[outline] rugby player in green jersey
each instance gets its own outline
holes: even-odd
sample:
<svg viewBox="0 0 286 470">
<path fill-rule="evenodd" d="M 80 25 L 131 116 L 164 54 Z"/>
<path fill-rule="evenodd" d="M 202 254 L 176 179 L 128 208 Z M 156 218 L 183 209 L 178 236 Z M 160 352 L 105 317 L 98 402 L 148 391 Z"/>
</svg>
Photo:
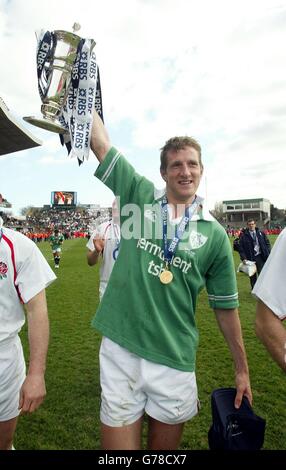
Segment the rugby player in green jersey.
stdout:
<svg viewBox="0 0 286 470">
<path fill-rule="evenodd" d="M 52 250 L 53 255 L 55 264 L 55 268 L 58 269 L 59 267 L 61 256 L 61 247 L 63 243 L 64 239 L 63 235 L 60 233 L 58 229 L 55 229 L 53 234 L 49 239 Z"/>
</svg>

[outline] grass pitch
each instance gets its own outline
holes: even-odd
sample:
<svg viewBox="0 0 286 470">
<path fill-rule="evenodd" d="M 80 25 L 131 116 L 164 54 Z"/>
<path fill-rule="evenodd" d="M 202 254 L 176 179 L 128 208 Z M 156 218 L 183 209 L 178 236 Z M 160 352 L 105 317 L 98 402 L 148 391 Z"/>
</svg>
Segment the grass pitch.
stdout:
<svg viewBox="0 0 286 470">
<path fill-rule="evenodd" d="M 46 375 L 47 397 L 41 407 L 33 415 L 20 416 L 14 442 L 16 449 L 67 450 L 78 450 L 99 449 L 99 418 L 100 396 L 98 357 L 100 336 L 90 325 L 98 303 L 98 266 L 89 267 L 86 262 L 86 239 L 66 240 L 63 246 L 60 269 L 56 270 L 57 280 L 47 290 L 47 294 L 51 333 Z M 255 301 L 250 293 L 250 284 L 246 275 L 237 273 L 240 304 L 240 315 L 246 349 L 248 356 L 254 400 L 253 407 L 255 412 L 267 420 L 264 449 L 281 450 L 286 449 L 286 434 L 285 375 L 273 361 L 256 338 L 254 331 Z M 209 307 L 205 291 L 200 294 L 197 312 L 197 321 L 200 333 L 200 343 L 197 359 L 197 379 L 201 404 L 201 412 L 196 417 L 186 424 L 180 449 L 208 449 L 207 433 L 211 423 L 210 394 L 216 388 L 234 386 L 233 366 L 229 351 L 216 323 L 213 311 Z M 53 268 L 53 262 L 51 250 L 48 243 L 44 242 L 38 245 Z M 21 332 L 26 358 L 28 358 L 27 337 L 27 324 Z M 238 254 L 234 252 L 235 266 L 239 264 Z"/>
</svg>

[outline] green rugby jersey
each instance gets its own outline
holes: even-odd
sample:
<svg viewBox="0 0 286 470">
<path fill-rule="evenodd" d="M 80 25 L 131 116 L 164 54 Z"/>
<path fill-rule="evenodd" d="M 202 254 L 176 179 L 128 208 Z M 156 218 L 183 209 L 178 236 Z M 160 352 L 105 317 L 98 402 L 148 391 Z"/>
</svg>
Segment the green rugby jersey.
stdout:
<svg viewBox="0 0 286 470">
<path fill-rule="evenodd" d="M 163 229 L 161 203 L 164 191 L 158 192 L 151 182 L 136 173 L 134 169 L 115 148 L 111 148 L 107 155 L 94 174 L 114 192 L 115 196 L 120 196 L 120 208 L 121 236 L 120 251 L 112 272 L 107 288 L 93 320 L 92 325 L 104 335 L 128 350 L 148 360 L 184 371 L 194 371 L 198 338 L 195 316 L 196 303 L 199 292 L 206 287 L 211 308 L 230 309 L 238 307 L 238 299 L 234 266 L 230 243 L 223 227 L 201 206 L 190 222 L 171 262 L 171 270 L 174 277 L 170 284 L 165 285 L 160 282 L 159 276 L 165 266 L 162 233 Z"/>
</svg>

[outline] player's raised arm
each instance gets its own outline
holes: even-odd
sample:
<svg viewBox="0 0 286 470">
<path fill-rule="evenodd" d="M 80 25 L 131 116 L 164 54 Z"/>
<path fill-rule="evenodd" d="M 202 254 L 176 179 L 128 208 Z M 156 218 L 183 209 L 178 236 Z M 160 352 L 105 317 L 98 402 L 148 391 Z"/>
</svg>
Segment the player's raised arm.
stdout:
<svg viewBox="0 0 286 470">
<path fill-rule="evenodd" d="M 93 123 L 90 143 L 91 149 L 99 161 L 102 162 L 110 149 L 111 145 L 107 131 L 101 119 L 95 110 L 94 112 Z"/>
</svg>

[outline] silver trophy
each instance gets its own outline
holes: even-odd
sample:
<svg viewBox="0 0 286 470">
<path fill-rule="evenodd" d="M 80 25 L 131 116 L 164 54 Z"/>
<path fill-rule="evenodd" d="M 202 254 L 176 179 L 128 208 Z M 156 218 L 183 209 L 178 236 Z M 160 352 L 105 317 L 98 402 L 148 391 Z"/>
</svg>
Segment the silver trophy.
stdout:
<svg viewBox="0 0 286 470">
<path fill-rule="evenodd" d="M 44 36 L 39 46 L 37 56 L 37 65 L 39 90 L 42 101 L 41 111 L 44 117 L 29 116 L 22 118 L 27 122 L 41 128 L 54 132 L 62 134 L 67 132 L 66 128 L 59 122 L 59 117 L 66 102 L 71 84 L 72 72 L 77 57 L 78 47 L 82 38 L 75 34 L 74 32 L 80 29 L 80 25 L 76 22 L 73 27 L 73 33 L 69 32 L 61 30 L 56 30 Z M 92 47 L 96 44 L 93 40 Z M 46 38 L 51 38 L 50 42 Z"/>
</svg>

